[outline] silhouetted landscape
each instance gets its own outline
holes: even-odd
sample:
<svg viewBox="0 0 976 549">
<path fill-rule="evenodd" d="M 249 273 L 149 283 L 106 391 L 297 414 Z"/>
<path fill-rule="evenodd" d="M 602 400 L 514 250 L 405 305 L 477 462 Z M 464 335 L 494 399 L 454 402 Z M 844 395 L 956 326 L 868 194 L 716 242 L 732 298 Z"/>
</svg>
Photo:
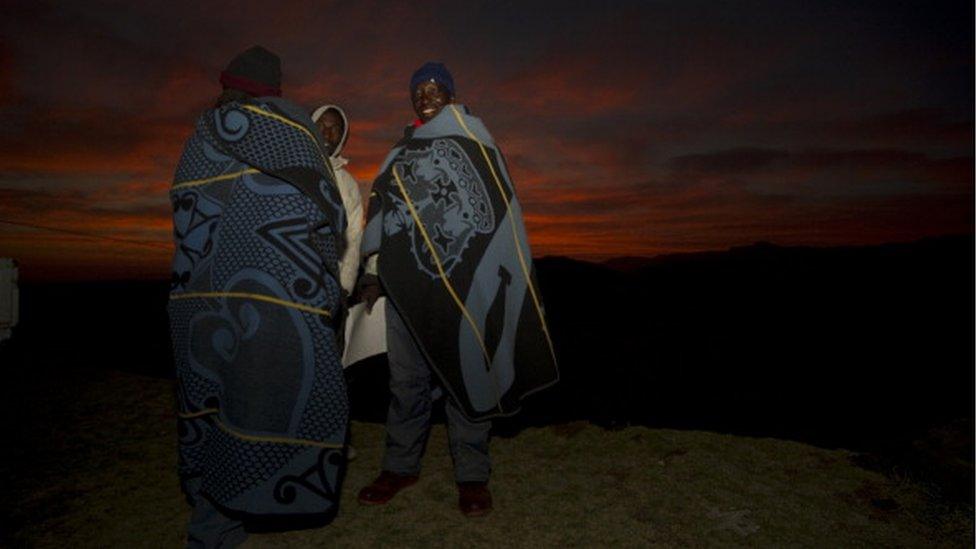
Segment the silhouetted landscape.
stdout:
<svg viewBox="0 0 976 549">
<path fill-rule="evenodd" d="M 966 235 L 879 246 L 831 248 L 784 247 L 763 243 L 723 251 L 613 260 L 600 264 L 555 257 L 538 258 L 536 264 L 563 376 L 558 386 L 527 399 L 522 415 L 497 422 L 496 431 L 504 437 L 530 426 L 585 420 L 610 429 L 636 425 L 782 438 L 865 453 L 866 467 L 907 467 L 941 485 L 951 496 L 972 502 L 974 318 L 974 238 Z M 172 377 L 166 309 L 167 282 L 90 282 L 66 284 L 22 284 L 21 324 L 0 352 L 8 379 L 4 386 L 7 427 L 28 446 L 32 438 L 45 436 L 18 387 L 43 376 L 56 384 L 61 372 L 82 369 L 116 370 L 160 378 Z M 382 422 L 387 402 L 384 360 L 374 359 L 352 367 L 353 418 L 361 421 Z"/>
</svg>

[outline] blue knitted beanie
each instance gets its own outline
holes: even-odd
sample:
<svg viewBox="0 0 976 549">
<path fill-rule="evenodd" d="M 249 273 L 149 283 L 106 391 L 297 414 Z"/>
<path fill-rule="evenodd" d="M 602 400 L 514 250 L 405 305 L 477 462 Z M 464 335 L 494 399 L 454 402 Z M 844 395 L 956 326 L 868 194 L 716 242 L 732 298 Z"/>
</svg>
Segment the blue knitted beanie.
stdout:
<svg viewBox="0 0 976 549">
<path fill-rule="evenodd" d="M 452 98 L 455 96 L 455 91 L 453 79 L 449 71 L 443 63 L 435 62 L 427 62 L 413 73 L 410 82 L 410 93 L 412 94 L 418 85 L 429 80 L 433 80 L 437 83 L 443 85 L 448 91 Z"/>
</svg>

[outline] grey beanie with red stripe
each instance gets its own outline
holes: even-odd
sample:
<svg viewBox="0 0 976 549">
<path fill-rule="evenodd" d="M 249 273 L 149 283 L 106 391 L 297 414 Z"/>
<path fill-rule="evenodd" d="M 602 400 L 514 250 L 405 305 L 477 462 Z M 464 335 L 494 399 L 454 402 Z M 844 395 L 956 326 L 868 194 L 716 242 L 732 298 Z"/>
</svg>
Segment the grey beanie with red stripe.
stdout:
<svg viewBox="0 0 976 549">
<path fill-rule="evenodd" d="M 221 74 L 220 82 L 225 89 L 230 88 L 243 91 L 253 96 L 281 96 L 281 62 L 279 56 L 263 47 L 256 45 L 240 53 L 231 60 L 227 67 Z"/>
</svg>

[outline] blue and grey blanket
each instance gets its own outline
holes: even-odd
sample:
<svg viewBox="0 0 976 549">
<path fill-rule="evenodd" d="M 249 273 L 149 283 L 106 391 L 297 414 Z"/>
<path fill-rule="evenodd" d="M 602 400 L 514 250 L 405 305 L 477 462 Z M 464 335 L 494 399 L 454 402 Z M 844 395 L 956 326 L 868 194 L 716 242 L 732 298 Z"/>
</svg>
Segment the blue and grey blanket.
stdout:
<svg viewBox="0 0 976 549">
<path fill-rule="evenodd" d="M 372 191 L 362 249 L 364 257 L 378 252 L 378 274 L 388 295 L 446 390 L 466 416 L 476 420 L 516 413 L 523 397 L 558 381 L 558 370 L 521 214 L 521 207 L 501 154 L 481 120 L 468 114 L 463 106 L 451 104 L 395 146 L 382 165 Z"/>
<path fill-rule="evenodd" d="M 335 275 L 345 223 L 343 207 L 319 138 L 307 114 L 286 100 L 264 97 L 248 103 L 230 103 L 203 113 L 186 145 L 171 190 L 175 245 L 169 312 L 178 388 L 179 475 L 188 500 L 205 497 L 228 515 L 247 517 L 328 517 L 337 509 L 348 419 L 348 406 L 336 330 L 342 313 L 340 288 Z"/>
</svg>

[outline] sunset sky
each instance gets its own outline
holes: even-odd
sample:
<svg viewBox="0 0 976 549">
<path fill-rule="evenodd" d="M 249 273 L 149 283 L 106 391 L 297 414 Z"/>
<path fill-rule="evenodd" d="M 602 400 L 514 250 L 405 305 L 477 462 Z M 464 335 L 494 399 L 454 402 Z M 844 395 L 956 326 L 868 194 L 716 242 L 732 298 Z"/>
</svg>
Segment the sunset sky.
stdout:
<svg viewBox="0 0 976 549">
<path fill-rule="evenodd" d="M 459 101 L 483 119 L 504 152 L 522 201 L 533 254 L 597 260 L 618 256 L 721 249 L 762 240 L 784 245 L 871 244 L 974 231 L 973 156 L 974 85 L 973 2 L 675 1 L 667 2 L 231 2 L 4 2 L 0 24 L 0 220 L 145 242 L 139 246 L 0 223 L 0 255 L 18 258 L 25 280 L 169 276 L 171 222 L 167 192 L 180 151 L 197 117 L 219 94 L 218 74 L 234 54 L 254 44 L 261 44 L 282 56 L 284 95 L 311 109 L 325 101 L 343 104 L 353 121 L 347 152 L 354 176 L 368 182 L 412 115 L 407 88 L 411 71 L 427 60 L 443 60 L 454 74 Z"/>
</svg>

